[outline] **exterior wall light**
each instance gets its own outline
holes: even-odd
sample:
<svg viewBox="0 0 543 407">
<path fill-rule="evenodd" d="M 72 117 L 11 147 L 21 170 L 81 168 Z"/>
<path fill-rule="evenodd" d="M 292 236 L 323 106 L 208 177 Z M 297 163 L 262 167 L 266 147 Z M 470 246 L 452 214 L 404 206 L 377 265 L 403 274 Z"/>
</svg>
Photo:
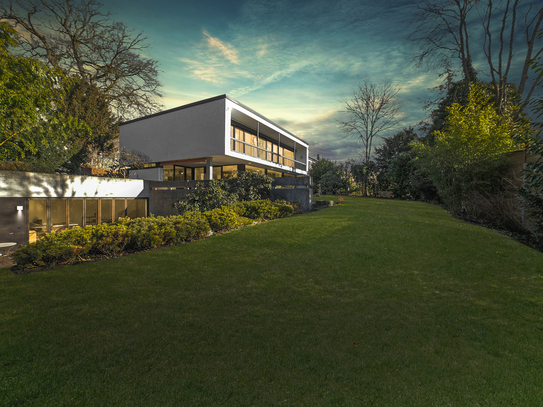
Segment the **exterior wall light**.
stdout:
<svg viewBox="0 0 543 407">
<path fill-rule="evenodd" d="M 16 209 L 18 211 L 23 211 L 23 206 L 17 206 Z"/>
</svg>

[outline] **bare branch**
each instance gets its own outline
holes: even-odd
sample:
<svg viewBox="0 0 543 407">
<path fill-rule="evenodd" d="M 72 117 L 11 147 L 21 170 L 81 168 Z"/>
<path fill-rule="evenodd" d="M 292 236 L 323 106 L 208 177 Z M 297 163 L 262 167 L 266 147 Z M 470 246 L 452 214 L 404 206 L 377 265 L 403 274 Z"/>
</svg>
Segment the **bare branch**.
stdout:
<svg viewBox="0 0 543 407">
<path fill-rule="evenodd" d="M 134 34 L 123 23 L 112 21 L 109 13 L 102 11 L 103 5 L 95 0 L 9 0 L 0 3 L 0 19 L 5 19 L 22 30 L 19 40 L 26 55 L 44 61 L 52 67 L 61 69 L 67 76 L 78 76 L 86 82 L 97 87 L 106 95 L 112 107 L 119 117 L 125 118 L 152 113 L 161 108 L 158 99 L 161 95 L 159 89 L 161 85 L 158 79 L 158 66 L 156 61 L 142 55 L 147 47 L 145 37 L 140 33 Z"/>
<path fill-rule="evenodd" d="M 366 164 L 370 161 L 372 149 L 373 139 L 394 128 L 399 122 L 398 114 L 401 106 L 397 99 L 399 89 L 394 87 L 389 81 L 376 85 L 367 81 L 359 83 L 357 88 L 353 90 L 351 98 L 343 102 L 344 107 L 343 112 L 345 118 L 339 121 L 339 125 L 346 134 L 346 137 L 350 136 L 358 139 L 364 146 L 365 152 L 364 156 Z"/>
</svg>

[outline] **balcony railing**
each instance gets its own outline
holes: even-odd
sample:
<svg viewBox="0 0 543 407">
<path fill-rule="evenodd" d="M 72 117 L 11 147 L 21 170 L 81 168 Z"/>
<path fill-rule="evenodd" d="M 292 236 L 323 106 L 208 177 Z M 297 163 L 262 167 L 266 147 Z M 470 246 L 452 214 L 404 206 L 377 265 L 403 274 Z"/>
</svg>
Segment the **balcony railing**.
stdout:
<svg viewBox="0 0 543 407">
<path fill-rule="evenodd" d="M 287 166 L 291 168 L 306 171 L 306 166 L 305 162 L 299 161 L 291 157 L 288 157 L 272 151 L 265 149 L 235 138 L 231 138 L 231 151 L 233 151 L 253 157 L 260 158 L 275 163 Z M 242 148 L 237 148 L 240 144 Z"/>
</svg>

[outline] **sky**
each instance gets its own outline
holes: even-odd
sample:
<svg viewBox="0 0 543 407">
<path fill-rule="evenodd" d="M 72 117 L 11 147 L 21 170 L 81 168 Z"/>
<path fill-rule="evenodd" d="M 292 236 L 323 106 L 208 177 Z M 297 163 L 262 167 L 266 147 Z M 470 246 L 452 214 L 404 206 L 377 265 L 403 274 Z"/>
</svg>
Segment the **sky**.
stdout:
<svg viewBox="0 0 543 407">
<path fill-rule="evenodd" d="M 149 46 L 144 55 L 159 62 L 164 110 L 226 93 L 309 143 L 311 157 L 321 156 L 335 161 L 360 160 L 363 147 L 355 138 L 345 137 L 338 124 L 343 104 L 360 82 L 366 80 L 377 83 L 387 80 L 400 89 L 398 100 L 402 103 L 401 120 L 397 128 L 383 136 L 390 136 L 404 127 L 415 126 L 428 115 L 423 109 L 423 102 L 437 96 L 431 89 L 440 83 L 436 73 L 414 69 L 409 63 L 415 50 L 413 44 L 403 40 L 410 29 L 410 1 L 394 0 L 194 0 L 189 1 L 103 0 L 104 5 L 114 16 L 136 32 L 143 31 Z"/>
</svg>

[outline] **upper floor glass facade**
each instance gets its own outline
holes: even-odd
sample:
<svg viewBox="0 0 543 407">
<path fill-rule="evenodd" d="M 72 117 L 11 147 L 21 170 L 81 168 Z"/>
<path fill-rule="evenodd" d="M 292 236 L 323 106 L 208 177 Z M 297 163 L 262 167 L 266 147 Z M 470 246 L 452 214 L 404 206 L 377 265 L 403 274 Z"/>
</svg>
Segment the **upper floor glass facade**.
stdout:
<svg viewBox="0 0 543 407">
<path fill-rule="evenodd" d="M 263 134 L 252 131 L 236 123 L 232 123 L 230 135 L 230 149 L 233 151 L 255 157 L 275 163 L 295 168 L 305 169 L 305 163 L 295 163 L 295 150 L 283 145 L 279 142 L 275 141 Z"/>
</svg>

